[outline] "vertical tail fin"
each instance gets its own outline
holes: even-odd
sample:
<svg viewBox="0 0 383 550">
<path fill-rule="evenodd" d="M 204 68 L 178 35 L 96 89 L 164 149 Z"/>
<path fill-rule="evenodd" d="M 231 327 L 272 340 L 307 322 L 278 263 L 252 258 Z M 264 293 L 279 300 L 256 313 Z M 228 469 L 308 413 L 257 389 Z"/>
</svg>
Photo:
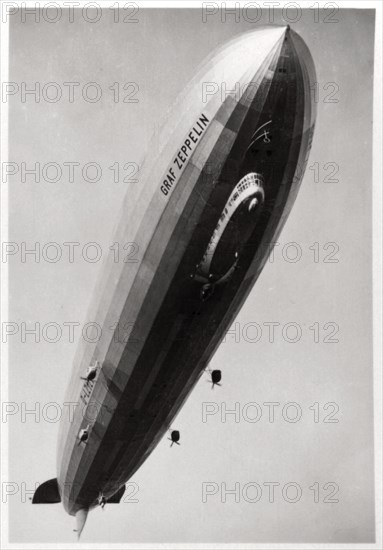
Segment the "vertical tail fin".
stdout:
<svg viewBox="0 0 383 550">
<path fill-rule="evenodd" d="M 88 509 L 81 509 L 76 512 L 76 527 L 78 527 L 74 530 L 77 532 L 77 537 L 79 541 L 83 529 L 85 525 L 88 513 Z"/>
</svg>

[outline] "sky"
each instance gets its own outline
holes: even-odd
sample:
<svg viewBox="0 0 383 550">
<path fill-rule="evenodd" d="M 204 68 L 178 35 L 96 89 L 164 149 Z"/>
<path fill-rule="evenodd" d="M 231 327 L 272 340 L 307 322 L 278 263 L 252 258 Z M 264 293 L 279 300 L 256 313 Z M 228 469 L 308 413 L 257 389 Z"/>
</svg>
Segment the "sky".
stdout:
<svg viewBox="0 0 383 550">
<path fill-rule="evenodd" d="M 236 333 L 227 336 L 210 364 L 223 372 L 223 386 L 212 391 L 203 376 L 175 421 L 181 432 L 181 446 L 170 448 L 165 438 L 130 481 L 138 485 L 137 502 L 126 502 L 91 512 L 82 536 L 83 543 L 228 542 L 256 543 L 279 542 L 373 542 L 374 536 L 373 465 L 371 172 L 374 11 L 346 9 L 332 15 L 321 12 L 317 23 L 313 10 L 303 10 L 300 20 L 289 25 L 305 39 L 316 65 L 318 85 L 317 124 L 307 170 L 298 197 L 275 250 L 237 318 Z M 50 421 L 56 409 L 47 409 L 46 403 L 62 404 L 79 335 L 78 331 L 71 342 L 65 323 L 76 322 L 83 326 L 102 261 L 91 262 L 93 251 L 85 243 L 97 242 L 104 253 L 113 242 L 113 230 L 123 198 L 138 183 L 122 182 L 125 162 L 140 163 L 163 116 L 192 77 L 201 61 L 214 49 L 236 35 L 256 27 L 240 14 L 239 21 L 214 14 L 203 24 L 200 10 L 140 10 L 138 14 L 122 13 L 118 23 L 107 9 L 98 22 L 91 24 L 78 15 L 71 24 L 65 14 L 54 24 L 13 17 L 10 28 L 10 80 L 19 86 L 57 82 L 64 97 L 54 103 L 15 93 L 9 100 L 9 159 L 17 164 L 18 174 L 9 177 L 9 240 L 16 243 L 15 254 L 8 258 L 10 287 L 9 318 L 16 332 L 8 337 L 10 348 L 9 393 L 15 411 L 9 418 L 9 475 L 18 491 L 8 499 L 10 540 L 18 543 L 75 542 L 74 518 L 66 515 L 61 505 L 32 506 L 24 489 L 33 490 L 36 483 L 55 477 L 58 422 Z M 64 175 L 55 183 L 41 173 L 40 183 L 32 174 L 21 178 L 22 163 L 27 166 L 58 162 Z M 21 254 L 22 247 L 33 248 L 36 242 L 52 258 L 54 251 L 43 246 L 58 242 L 63 256 L 55 263 Z M 80 170 L 92 161 L 103 169 L 98 182 L 84 181 Z M 96 89 L 84 85 L 97 81 L 102 91 L 102 99 L 94 103 L 83 99 L 81 91 L 90 96 Z M 64 163 L 81 163 L 74 182 L 69 181 Z M 57 323 L 63 334 L 53 343 L 54 332 L 44 332 L 47 323 Z M 73 103 L 68 101 L 66 82 L 79 82 Z M 40 322 L 40 342 L 23 332 Z M 254 333 L 247 323 L 256 323 L 263 329 L 259 341 L 251 342 Z M 255 410 L 244 406 L 256 402 L 262 414 L 258 422 L 249 421 Z M 294 329 L 287 323 L 299 324 L 302 337 L 292 344 Z M 71 263 L 66 242 L 79 242 Z M 135 90 L 136 103 L 122 102 L 122 96 Z M 296 242 L 302 258 L 293 263 L 294 248 L 285 245 Z M 239 406 L 239 419 L 221 412 Z M 269 323 L 277 323 L 274 341 L 269 338 Z M 118 183 L 113 180 L 115 162 L 121 170 Z M 285 24 L 280 11 L 275 11 L 275 24 Z M 256 483 L 263 489 L 258 502 L 254 501 Z M 138 23 L 122 23 L 125 15 L 138 19 Z M 140 86 L 123 91 L 122 86 L 130 81 Z M 287 421 L 298 410 L 302 417 L 296 422 Z M 238 496 L 224 493 L 239 484 Z M 270 483 L 275 484 L 274 502 L 270 502 Z M 270 418 L 271 402 L 276 403 L 274 421 Z M 121 101 L 113 101 L 117 82 Z M 22 414 L 40 406 L 40 414 Z M 207 407 L 217 412 L 203 419 Z M 338 19 L 337 23 L 324 23 L 324 17 Z M 208 487 L 217 493 L 202 498 Z M 300 500 L 293 503 L 296 490 L 302 493 Z M 266 15 L 258 24 L 268 24 Z"/>
</svg>

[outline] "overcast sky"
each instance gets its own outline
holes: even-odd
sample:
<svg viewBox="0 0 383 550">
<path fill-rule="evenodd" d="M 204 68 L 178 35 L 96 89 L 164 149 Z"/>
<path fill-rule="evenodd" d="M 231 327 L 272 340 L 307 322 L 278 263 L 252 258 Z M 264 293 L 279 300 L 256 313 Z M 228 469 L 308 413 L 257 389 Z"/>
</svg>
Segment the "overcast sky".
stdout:
<svg viewBox="0 0 383 550">
<path fill-rule="evenodd" d="M 273 263 L 269 261 L 237 319 L 239 329 L 254 321 L 264 329 L 258 342 L 235 341 L 235 336 L 227 336 L 210 365 L 223 371 L 223 386 L 212 391 L 203 376 L 179 415 L 175 427 L 181 431 L 181 446 L 171 448 L 164 439 L 132 479 L 138 486 L 138 503 L 126 502 L 90 512 L 82 542 L 368 542 L 374 541 L 371 267 L 371 155 L 374 16 L 372 11 L 341 10 L 333 17 L 338 23 L 315 22 L 315 11 L 307 9 L 292 27 L 304 38 L 314 57 L 318 80 L 318 107 L 317 124 L 308 169 L 295 205 L 280 237 Z M 10 240 L 18 244 L 60 243 L 63 256 L 56 264 L 15 254 L 10 260 L 10 320 L 18 324 L 19 332 L 10 338 L 10 396 L 19 406 L 63 402 L 79 332 L 71 343 L 64 322 L 83 323 L 102 262 L 91 263 L 80 255 L 84 244 L 97 241 L 104 253 L 113 242 L 112 230 L 124 196 L 136 183 L 113 182 L 113 163 L 140 162 L 158 123 L 210 51 L 235 36 L 256 26 L 241 18 L 237 24 L 230 15 L 223 23 L 217 13 L 203 23 L 200 10 L 151 10 L 132 15 L 139 23 L 113 22 L 113 13 L 108 9 L 94 25 L 77 16 L 72 24 L 65 15 L 56 23 L 10 20 L 10 80 L 20 84 L 59 82 L 65 95 L 55 104 L 14 95 L 10 104 L 10 159 L 19 165 L 52 162 L 98 163 L 104 173 L 98 183 L 85 182 L 78 171 L 72 184 L 65 175 L 56 183 L 28 176 L 23 184 L 19 174 L 9 179 L 10 209 Z M 10 421 L 10 480 L 28 487 L 56 476 L 56 444 L 59 424 L 15 414 Z M 66 515 L 61 504 L 34 506 L 20 493 L 10 498 L 10 540 L 21 542 L 74 542 L 74 518 Z M 228 495 L 226 504 L 221 502 L 221 490 L 202 503 L 202 487 L 207 481 L 230 488 L 256 481 L 264 491 L 256 504 Z M 34 342 L 33 336 L 21 337 L 23 321 L 29 329 L 35 324 L 58 323 L 63 331 L 58 343 Z M 231 410 L 238 401 L 241 412 L 246 403 L 257 402 L 263 417 L 256 423 L 228 416 L 226 424 L 221 421 L 222 402 Z M 110 85 L 138 82 L 137 103 L 114 102 Z M 83 100 L 80 91 L 87 82 L 98 82 L 104 94 L 96 104 Z M 297 483 L 303 492 L 299 503 L 286 502 L 280 489 L 288 482 Z M 298 323 L 303 333 L 299 343 L 290 343 L 281 337 L 285 323 Z M 283 405 L 295 401 L 302 410 L 302 419 L 294 424 L 282 418 Z M 288 243 L 297 242 L 303 257 L 296 264 L 283 258 L 295 250 L 283 248 Z M 202 422 L 202 403 L 216 401 L 219 412 Z M 73 104 L 68 101 L 63 82 L 80 82 Z M 81 242 L 71 264 L 64 242 Z M 269 502 L 267 482 L 277 482 L 274 503 Z M 279 323 L 272 344 L 265 323 Z M 270 422 L 267 402 L 277 402 L 274 422 Z M 339 343 L 326 343 L 337 324 Z M 331 412 L 338 423 L 322 422 Z M 315 487 L 320 487 L 319 502 L 315 502 Z M 275 23 L 285 23 L 276 10 Z M 340 260 L 336 263 L 324 263 L 325 257 Z M 326 496 L 340 502 L 323 502 Z M 319 327 L 319 343 L 313 340 Z M 318 407 L 319 422 L 313 421 Z"/>
</svg>

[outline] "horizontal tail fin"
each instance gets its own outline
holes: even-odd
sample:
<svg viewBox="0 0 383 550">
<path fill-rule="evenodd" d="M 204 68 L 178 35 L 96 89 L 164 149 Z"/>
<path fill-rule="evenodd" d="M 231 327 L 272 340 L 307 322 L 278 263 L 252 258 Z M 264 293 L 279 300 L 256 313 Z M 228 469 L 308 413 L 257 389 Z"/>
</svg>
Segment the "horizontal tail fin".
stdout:
<svg viewBox="0 0 383 550">
<path fill-rule="evenodd" d="M 124 494 L 125 490 L 125 485 L 123 485 L 114 495 L 107 500 L 107 503 L 119 503 L 121 500 Z"/>
<path fill-rule="evenodd" d="M 58 485 L 57 478 L 54 478 L 43 483 L 39 485 L 34 494 L 32 501 L 33 504 L 50 503 L 56 503 L 61 502 L 61 498 Z"/>
</svg>

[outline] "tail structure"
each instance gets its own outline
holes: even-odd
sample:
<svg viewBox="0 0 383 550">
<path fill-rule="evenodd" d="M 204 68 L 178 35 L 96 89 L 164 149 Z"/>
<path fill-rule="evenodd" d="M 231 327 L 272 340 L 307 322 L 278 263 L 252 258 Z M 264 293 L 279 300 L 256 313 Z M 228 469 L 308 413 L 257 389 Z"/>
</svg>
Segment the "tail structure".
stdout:
<svg viewBox="0 0 383 550">
<path fill-rule="evenodd" d="M 88 509 L 81 509 L 76 512 L 76 529 L 73 531 L 77 532 L 77 538 L 79 541 L 82 532 L 85 525 L 88 513 Z"/>
<path fill-rule="evenodd" d="M 56 477 L 55 478 L 42 483 L 44 484 L 39 485 L 34 494 L 32 501 L 33 504 L 48 504 L 61 502 L 61 498 L 58 485 Z"/>
</svg>

